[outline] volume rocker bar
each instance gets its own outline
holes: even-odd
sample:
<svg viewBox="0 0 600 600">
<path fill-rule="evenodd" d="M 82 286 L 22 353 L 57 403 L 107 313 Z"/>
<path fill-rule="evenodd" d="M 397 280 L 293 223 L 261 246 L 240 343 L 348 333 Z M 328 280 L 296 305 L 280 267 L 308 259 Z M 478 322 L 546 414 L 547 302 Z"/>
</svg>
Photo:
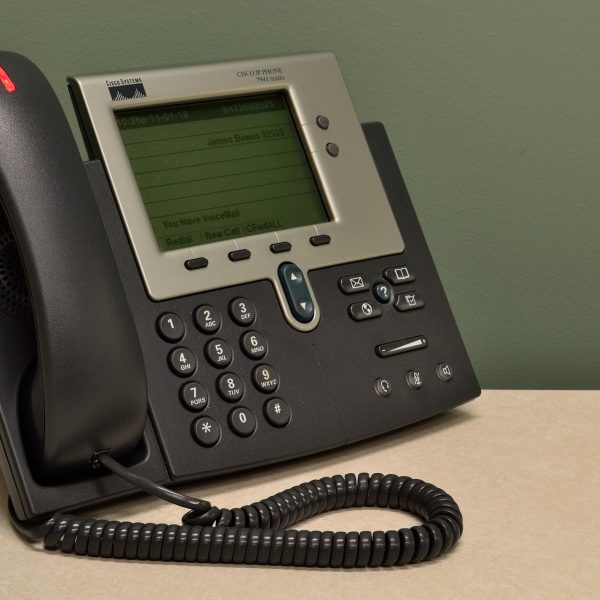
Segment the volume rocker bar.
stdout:
<svg viewBox="0 0 600 600">
<path fill-rule="evenodd" d="M 427 347 L 428 343 L 426 338 L 422 335 L 417 337 L 409 338 L 393 342 L 390 342 L 378 345 L 375 349 L 378 356 L 384 358 L 395 355 Z"/>
</svg>

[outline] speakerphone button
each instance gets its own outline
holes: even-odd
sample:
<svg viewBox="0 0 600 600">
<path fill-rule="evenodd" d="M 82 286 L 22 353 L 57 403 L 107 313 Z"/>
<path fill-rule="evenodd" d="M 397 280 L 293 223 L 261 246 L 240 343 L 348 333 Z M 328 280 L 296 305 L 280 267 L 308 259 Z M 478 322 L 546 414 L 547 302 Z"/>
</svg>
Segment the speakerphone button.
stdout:
<svg viewBox="0 0 600 600">
<path fill-rule="evenodd" d="M 453 378 L 453 371 L 451 367 L 448 363 L 439 363 L 436 368 L 436 371 L 438 378 L 446 382 Z"/>
</svg>

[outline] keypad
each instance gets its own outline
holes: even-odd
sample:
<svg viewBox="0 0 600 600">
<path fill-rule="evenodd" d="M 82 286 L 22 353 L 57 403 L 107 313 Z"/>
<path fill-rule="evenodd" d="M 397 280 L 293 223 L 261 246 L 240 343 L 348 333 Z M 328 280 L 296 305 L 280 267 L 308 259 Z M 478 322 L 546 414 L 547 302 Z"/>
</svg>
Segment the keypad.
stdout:
<svg viewBox="0 0 600 600">
<path fill-rule="evenodd" d="M 279 386 L 279 376 L 276 370 L 271 366 L 263 363 L 255 368 L 252 373 L 252 379 L 257 389 L 265 393 L 271 393 L 277 390 Z"/>
<path fill-rule="evenodd" d="M 225 340 L 216 338 L 208 342 L 205 347 L 205 354 L 208 361 L 214 366 L 220 368 L 224 368 L 231 364 L 233 357 L 233 351 L 230 345 Z"/>
<path fill-rule="evenodd" d="M 231 411 L 228 420 L 231 428 L 238 436 L 246 437 L 250 435 L 256 430 L 257 424 L 256 418 L 252 412 L 248 408 L 240 407 Z"/>
<path fill-rule="evenodd" d="M 168 311 L 156 317 L 155 325 L 159 338 L 175 346 L 167 352 L 167 362 L 174 375 L 186 379 L 174 395 L 179 398 L 181 409 L 201 415 L 190 421 L 191 435 L 199 445 L 208 448 L 218 445 L 225 436 L 234 434 L 240 438 L 252 436 L 261 426 L 283 428 L 291 422 L 292 407 L 281 397 L 264 400 L 264 395 L 276 392 L 280 386 L 280 377 L 275 365 L 255 362 L 262 361 L 269 352 L 269 340 L 260 330 L 259 323 L 251 329 L 246 328 L 257 322 L 257 309 L 249 298 L 237 297 L 224 306 L 200 304 L 188 316 Z M 223 408 L 215 411 L 221 402 L 221 407 L 229 405 L 232 409 L 223 417 Z M 198 362 L 198 354 L 204 354 L 206 361 Z M 185 339 L 186 345 L 174 345 Z M 243 399 L 246 406 L 238 406 Z"/>
<path fill-rule="evenodd" d="M 264 413 L 267 420 L 274 426 L 279 427 L 283 427 L 288 424 L 291 418 L 291 410 L 289 405 L 283 400 L 279 398 L 273 398 L 264 403 Z"/>
<path fill-rule="evenodd" d="M 242 336 L 240 341 L 241 347 L 245 355 L 254 360 L 261 360 L 267 353 L 267 340 L 262 334 L 256 331 L 249 331 Z"/>
<path fill-rule="evenodd" d="M 183 320 L 177 315 L 173 313 L 166 313 L 159 318 L 157 322 L 157 329 L 160 335 L 165 341 L 172 342 L 178 342 L 185 336 L 185 326 Z"/>
<path fill-rule="evenodd" d="M 203 410 L 208 406 L 209 396 L 205 387 L 197 381 L 190 381 L 183 385 L 180 391 L 180 397 L 182 402 L 185 407 L 192 411 L 199 412 Z"/>
<path fill-rule="evenodd" d="M 192 432 L 194 437 L 199 444 L 206 447 L 214 446 L 219 440 L 221 436 L 221 429 L 217 421 L 211 417 L 205 416 L 207 417 L 202 417 L 195 420 L 192 425 Z"/>
<path fill-rule="evenodd" d="M 199 330 L 208 334 L 214 334 L 220 329 L 222 320 L 220 315 L 216 308 L 210 305 L 200 305 L 194 312 L 194 321 Z"/>
<path fill-rule="evenodd" d="M 245 390 L 243 380 L 236 373 L 225 373 L 217 381 L 217 389 L 221 397 L 228 402 L 234 402 L 238 401 L 243 397 Z"/>
<path fill-rule="evenodd" d="M 180 377 L 187 377 L 191 375 L 196 371 L 197 361 L 195 354 L 188 348 L 182 347 L 178 347 L 171 351 L 169 355 L 169 364 L 173 372 Z"/>
<path fill-rule="evenodd" d="M 232 318 L 237 324 L 244 326 L 248 326 L 255 322 L 256 316 L 256 309 L 253 303 L 245 298 L 237 298 L 231 302 L 229 310 Z"/>
</svg>

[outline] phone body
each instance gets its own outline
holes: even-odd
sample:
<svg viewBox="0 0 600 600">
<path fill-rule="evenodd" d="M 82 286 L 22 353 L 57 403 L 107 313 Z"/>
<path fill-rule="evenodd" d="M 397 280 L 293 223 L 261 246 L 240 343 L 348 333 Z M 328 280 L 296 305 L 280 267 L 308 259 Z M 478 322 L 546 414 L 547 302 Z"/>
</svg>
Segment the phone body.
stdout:
<svg viewBox="0 0 600 600">
<path fill-rule="evenodd" d="M 75 509 L 134 492 L 126 482 L 89 466 L 94 452 L 108 450 L 139 475 L 168 485 L 295 458 L 378 435 L 445 411 L 476 397 L 481 392 L 382 124 L 360 125 L 333 54 L 324 53 L 69 78 L 69 86 L 90 158 L 83 162 L 62 110 L 47 80 L 31 62 L 16 54 L 0 53 L 1 78 L 0 218 L 0 323 L 5 334 L 0 345 L 0 460 L 17 518 L 26 520 L 61 509 Z"/>
</svg>

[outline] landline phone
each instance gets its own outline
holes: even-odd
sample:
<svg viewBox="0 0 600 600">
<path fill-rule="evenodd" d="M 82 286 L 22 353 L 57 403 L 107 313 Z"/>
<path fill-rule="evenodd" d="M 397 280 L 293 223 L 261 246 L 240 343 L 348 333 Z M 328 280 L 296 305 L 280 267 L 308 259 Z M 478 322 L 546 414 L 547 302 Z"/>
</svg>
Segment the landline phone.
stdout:
<svg viewBox="0 0 600 600">
<path fill-rule="evenodd" d="M 323 53 L 67 78 L 90 160 L 83 162 L 59 101 L 42 73 L 26 57 L 0 51 L 0 461 L 10 496 L 9 509 L 15 527 L 30 539 L 44 539 L 46 546 L 88 555 L 140 559 L 352 567 L 402 564 L 429 560 L 451 549 L 462 533 L 461 511 L 448 493 L 420 480 L 381 473 L 323 477 L 239 509 L 219 509 L 164 486 L 320 452 L 389 431 L 454 407 L 481 393 L 382 125 L 359 123 L 333 54 Z M 327 510 L 366 505 L 406 509 L 425 519 L 423 525 L 386 532 L 324 532 L 291 529 L 301 519 Z M 94 520 L 63 513 L 142 490 L 189 508 L 181 526 Z"/>
</svg>

